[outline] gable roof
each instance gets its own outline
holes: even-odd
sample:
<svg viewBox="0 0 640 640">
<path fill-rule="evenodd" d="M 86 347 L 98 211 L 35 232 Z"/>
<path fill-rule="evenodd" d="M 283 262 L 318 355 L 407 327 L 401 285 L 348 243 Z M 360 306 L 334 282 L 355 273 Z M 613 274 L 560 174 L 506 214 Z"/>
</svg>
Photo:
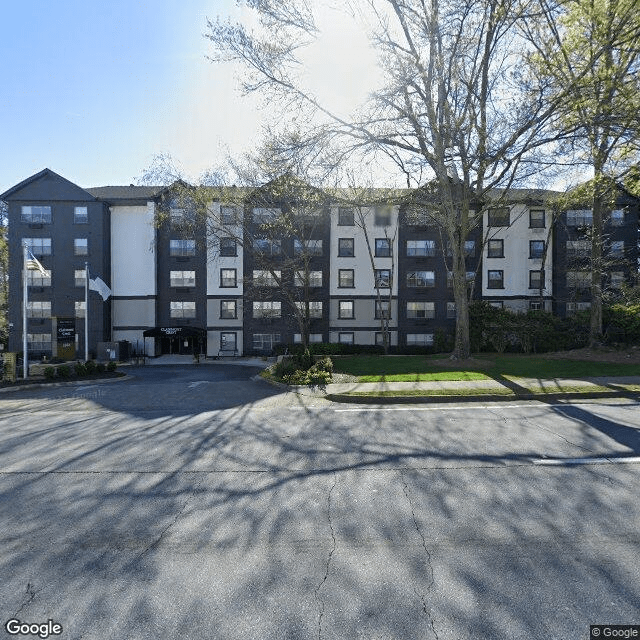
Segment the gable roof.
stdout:
<svg viewBox="0 0 640 640">
<path fill-rule="evenodd" d="M 23 190 L 43 179 L 52 179 L 75 193 L 83 198 L 73 198 L 73 199 L 92 200 L 96 199 L 91 193 L 56 173 L 48 168 L 46 168 L 41 171 L 29 177 L 6 191 L 0 195 L 0 200 L 5 200 L 14 197 Z M 29 198 L 33 200 L 38 198 Z"/>
</svg>

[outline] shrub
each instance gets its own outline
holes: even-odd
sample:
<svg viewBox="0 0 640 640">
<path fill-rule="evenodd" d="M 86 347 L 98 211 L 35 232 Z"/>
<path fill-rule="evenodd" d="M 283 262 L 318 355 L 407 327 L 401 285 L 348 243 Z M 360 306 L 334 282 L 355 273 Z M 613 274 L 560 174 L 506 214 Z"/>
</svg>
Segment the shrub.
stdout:
<svg viewBox="0 0 640 640">
<path fill-rule="evenodd" d="M 90 375 L 94 373 L 96 369 L 96 362 L 93 360 L 87 360 L 85 364 L 87 374 Z"/>
<path fill-rule="evenodd" d="M 272 370 L 274 375 L 279 378 L 283 379 L 286 377 L 291 375 L 299 368 L 298 365 L 293 357 L 284 357 L 282 360 L 276 363 Z"/>
<path fill-rule="evenodd" d="M 61 378 L 67 378 L 70 376 L 71 372 L 69 365 L 61 365 L 57 367 L 57 376 Z"/>
<path fill-rule="evenodd" d="M 52 366 L 48 366 L 44 368 L 44 375 L 46 379 L 53 379 L 55 376 L 55 372 L 56 374 L 55 368 Z"/>
<path fill-rule="evenodd" d="M 116 362 L 114 361 L 110 361 L 106 366 L 107 371 L 112 372 L 116 370 L 117 366 Z"/>
<path fill-rule="evenodd" d="M 97 373 L 104 373 L 106 369 L 106 367 L 105 363 L 101 362 L 97 362 L 99 363 L 96 363 L 96 369 Z"/>
<path fill-rule="evenodd" d="M 77 376 L 80 377 L 84 376 L 87 372 L 85 364 L 81 362 L 77 362 L 74 366 L 74 369 Z"/>
</svg>

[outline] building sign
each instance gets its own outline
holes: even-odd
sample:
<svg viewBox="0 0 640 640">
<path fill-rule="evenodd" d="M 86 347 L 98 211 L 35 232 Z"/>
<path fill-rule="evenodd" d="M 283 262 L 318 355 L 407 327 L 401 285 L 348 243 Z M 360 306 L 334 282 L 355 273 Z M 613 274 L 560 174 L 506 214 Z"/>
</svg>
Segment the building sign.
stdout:
<svg viewBox="0 0 640 640">
<path fill-rule="evenodd" d="M 2 354 L 3 362 L 3 380 L 14 382 L 16 381 L 16 370 L 17 368 L 16 353 L 12 352 L 6 352 Z"/>
<path fill-rule="evenodd" d="M 57 356 L 63 359 L 73 359 L 75 352 L 75 318 L 57 318 Z"/>
<path fill-rule="evenodd" d="M 181 332 L 181 328 L 179 327 L 161 327 L 160 330 L 163 333 L 167 335 L 175 335 L 180 332 Z"/>
</svg>

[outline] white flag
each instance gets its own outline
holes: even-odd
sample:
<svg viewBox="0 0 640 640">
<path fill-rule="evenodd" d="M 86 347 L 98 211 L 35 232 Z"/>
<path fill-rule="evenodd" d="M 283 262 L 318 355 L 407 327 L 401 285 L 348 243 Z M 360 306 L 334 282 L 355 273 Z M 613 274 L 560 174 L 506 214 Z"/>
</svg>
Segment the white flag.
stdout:
<svg viewBox="0 0 640 640">
<path fill-rule="evenodd" d="M 29 270 L 37 270 L 41 273 L 43 277 L 49 277 L 49 273 L 45 269 L 43 266 L 32 253 L 30 249 L 27 248 L 26 261 L 25 267 Z"/>
<path fill-rule="evenodd" d="M 89 289 L 96 291 L 100 294 L 104 302 L 109 298 L 111 294 L 111 290 L 101 278 L 97 277 L 93 279 L 89 279 Z"/>
</svg>

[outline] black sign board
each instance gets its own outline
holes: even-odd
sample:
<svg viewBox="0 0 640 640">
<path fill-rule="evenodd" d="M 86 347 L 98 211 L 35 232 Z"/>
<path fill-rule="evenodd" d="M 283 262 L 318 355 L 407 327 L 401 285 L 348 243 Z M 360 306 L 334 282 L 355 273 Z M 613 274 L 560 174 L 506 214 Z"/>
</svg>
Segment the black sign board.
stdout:
<svg viewBox="0 0 640 640">
<path fill-rule="evenodd" d="M 59 344 L 61 342 L 66 343 L 75 341 L 75 318 L 57 318 L 57 340 Z"/>
</svg>

